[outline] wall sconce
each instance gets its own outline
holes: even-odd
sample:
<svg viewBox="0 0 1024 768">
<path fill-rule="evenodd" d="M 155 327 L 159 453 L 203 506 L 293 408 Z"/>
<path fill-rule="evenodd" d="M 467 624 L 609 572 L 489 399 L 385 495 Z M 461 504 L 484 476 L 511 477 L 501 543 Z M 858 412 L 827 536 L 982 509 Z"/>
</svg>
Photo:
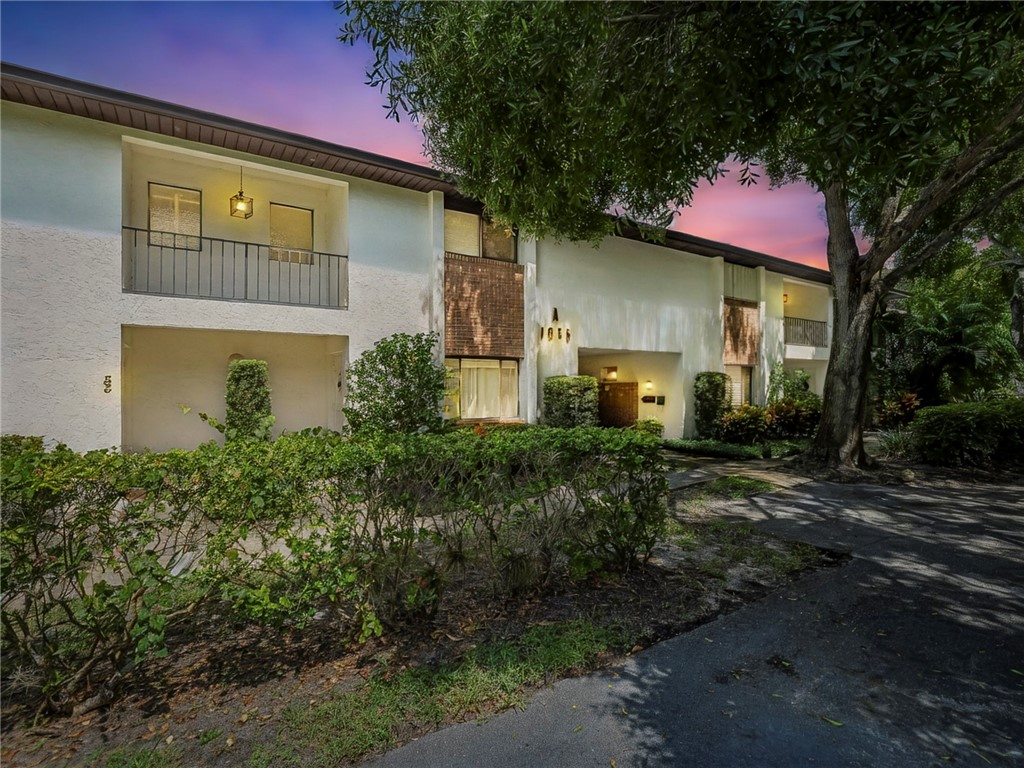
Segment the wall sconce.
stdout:
<svg viewBox="0 0 1024 768">
<path fill-rule="evenodd" d="M 230 216 L 248 219 L 253 215 L 253 198 L 244 196 L 242 174 L 242 169 L 240 166 L 240 188 L 238 194 L 230 198 Z"/>
<path fill-rule="evenodd" d="M 649 391 L 653 389 L 653 383 L 651 380 L 647 380 L 645 384 L 645 390 Z"/>
<path fill-rule="evenodd" d="M 602 370 L 602 378 L 608 381 L 617 381 L 617 366 L 608 366 Z"/>
<path fill-rule="evenodd" d="M 783 296 L 783 303 L 786 304 L 788 303 L 788 293 L 784 293 Z"/>
</svg>

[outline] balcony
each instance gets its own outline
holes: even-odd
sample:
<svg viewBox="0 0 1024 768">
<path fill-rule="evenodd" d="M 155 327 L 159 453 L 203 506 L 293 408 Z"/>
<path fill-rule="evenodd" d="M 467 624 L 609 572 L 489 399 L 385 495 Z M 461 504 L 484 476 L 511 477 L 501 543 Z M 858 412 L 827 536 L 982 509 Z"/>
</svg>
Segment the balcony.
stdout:
<svg viewBox="0 0 1024 768">
<path fill-rule="evenodd" d="M 123 290 L 127 292 L 170 296 L 347 309 L 347 257 L 341 255 L 280 248 L 264 244 L 248 243 L 123 227 Z"/>
<path fill-rule="evenodd" d="M 784 336 L 786 345 L 794 345 L 816 347 L 829 347 L 827 322 L 791 317 L 784 317 Z"/>
</svg>

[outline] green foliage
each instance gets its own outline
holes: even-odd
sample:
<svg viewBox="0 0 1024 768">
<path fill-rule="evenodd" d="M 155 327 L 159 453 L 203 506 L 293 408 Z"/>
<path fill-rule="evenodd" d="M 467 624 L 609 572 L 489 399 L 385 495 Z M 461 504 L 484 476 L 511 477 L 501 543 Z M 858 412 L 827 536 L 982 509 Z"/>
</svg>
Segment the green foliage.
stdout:
<svg viewBox="0 0 1024 768">
<path fill-rule="evenodd" d="M 552 427 L 596 426 L 598 422 L 598 382 L 593 376 L 556 376 L 545 379 L 543 390 L 543 415 L 545 424 Z"/>
<path fill-rule="evenodd" d="M 342 631 L 363 639 L 434 615 L 454 577 L 499 594 L 538 588 L 555 575 L 624 570 L 647 558 L 664 525 L 666 484 L 657 438 L 632 430 L 530 428 L 488 431 L 460 430 L 436 434 L 362 433 L 357 440 L 322 431 L 285 435 L 275 441 L 237 440 L 162 454 L 76 453 L 63 446 L 43 452 L 36 440 L 8 440 L 2 457 L 4 526 L 0 538 L 4 685 L 31 679 L 47 707 L 64 711 L 87 690 L 105 687 L 112 696 L 126 677 L 168 651 L 166 637 L 202 603 L 216 600 L 243 620 L 299 627 L 318 612 L 343 623 Z"/>
<path fill-rule="evenodd" d="M 1024 375 L 1024 368 L 1011 338 L 1010 305 L 1012 286 L 1005 283 L 1000 272 L 979 263 L 974 244 L 962 242 L 942 253 L 934 265 L 903 286 L 908 296 L 893 301 L 879 320 L 880 342 L 873 354 L 876 382 L 883 405 L 880 419 L 886 412 L 885 401 L 896 403 L 907 392 L 914 392 L 922 405 L 934 405 L 965 397 L 976 391 L 997 389 Z"/>
<path fill-rule="evenodd" d="M 877 411 L 878 424 L 885 429 L 899 428 L 910 424 L 920 404 L 916 394 L 910 393 L 905 393 L 895 398 L 883 400 Z"/>
<path fill-rule="evenodd" d="M 223 433 L 226 441 L 245 440 L 269 440 L 274 421 L 271 405 L 271 390 L 269 386 L 268 367 L 265 360 L 240 359 L 230 362 L 226 387 L 226 417 L 223 425 L 205 413 L 199 414 L 202 419 Z"/>
<path fill-rule="evenodd" d="M 732 499 L 739 499 L 771 491 L 775 487 L 771 482 L 734 475 L 729 475 L 716 478 L 708 483 L 705 487 L 708 493 Z"/>
<path fill-rule="evenodd" d="M 799 401 L 787 399 L 780 400 L 768 407 L 770 422 L 770 435 L 775 438 L 783 440 L 812 437 L 821 419 L 821 399 L 812 393 L 810 397 L 806 397 Z"/>
<path fill-rule="evenodd" d="M 477 648 L 460 662 L 438 668 L 423 667 L 395 669 L 381 666 L 362 688 L 338 693 L 326 702 L 291 708 L 285 714 L 286 728 L 281 730 L 276 743 L 263 755 L 268 765 L 295 760 L 305 765 L 332 766 L 358 759 L 367 753 L 388 748 L 413 723 L 420 727 L 437 725 L 448 720 L 458 721 L 484 711 L 521 705 L 524 687 L 546 683 L 560 675 L 592 669 L 606 651 L 618 644 L 617 636 L 582 619 L 566 623 L 528 628 L 519 638 L 488 643 Z"/>
<path fill-rule="evenodd" d="M 908 459 L 913 455 L 913 434 L 912 430 L 903 426 L 895 426 L 895 428 L 883 430 L 878 434 L 878 442 L 880 454 L 885 458 Z"/>
<path fill-rule="evenodd" d="M 635 430 L 643 433 L 648 434 L 660 439 L 664 433 L 664 425 L 660 420 L 652 418 L 640 419 L 632 426 Z"/>
<path fill-rule="evenodd" d="M 380 340 L 349 367 L 347 374 L 347 388 L 345 414 L 350 428 L 355 432 L 372 431 L 390 431 L 409 433 L 422 430 L 435 431 L 442 425 L 441 404 L 445 390 L 446 369 L 435 360 L 434 349 L 438 343 L 437 333 L 406 334 L 400 333 Z"/>
<path fill-rule="evenodd" d="M 670 450 L 685 454 L 743 460 L 761 458 L 764 452 L 760 446 L 740 445 L 714 440 L 667 439 L 663 441 L 661 445 Z"/>
<path fill-rule="evenodd" d="M 820 397 L 811 391 L 809 386 L 810 375 L 802 370 L 786 370 L 782 362 L 775 362 L 770 372 L 768 390 L 768 405 L 771 406 L 781 402 L 786 402 L 816 406 L 820 409 L 821 401 Z"/>
<path fill-rule="evenodd" d="M 915 450 L 926 462 L 942 465 L 985 467 L 994 465 L 1019 466 L 1024 462 L 1024 399 L 1014 398 L 1001 401 L 958 403 L 920 409 L 914 421 L 913 442 Z"/>
<path fill-rule="evenodd" d="M 705 440 L 713 440 L 722 437 L 722 418 L 731 408 L 728 397 L 729 376 L 720 372 L 701 372 L 696 375 L 694 392 L 695 406 L 695 424 L 698 436 Z"/>
<path fill-rule="evenodd" d="M 722 439 L 726 442 L 744 445 L 753 445 L 763 443 L 770 435 L 773 422 L 773 414 L 770 409 L 744 404 L 738 408 L 725 414 L 722 418 Z"/>
</svg>

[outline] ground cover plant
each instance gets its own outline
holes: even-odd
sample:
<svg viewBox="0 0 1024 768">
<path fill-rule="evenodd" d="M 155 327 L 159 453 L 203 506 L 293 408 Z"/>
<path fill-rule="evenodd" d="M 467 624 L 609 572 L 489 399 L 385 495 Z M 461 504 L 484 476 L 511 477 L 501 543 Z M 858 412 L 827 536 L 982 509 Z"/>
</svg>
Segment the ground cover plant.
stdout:
<svg viewBox="0 0 1024 768">
<path fill-rule="evenodd" d="M 669 498 L 676 518 L 669 521 L 657 439 L 631 430 L 521 429 L 410 436 L 360 442 L 328 434 L 287 435 L 273 442 L 251 441 L 170 454 L 131 456 L 102 452 L 85 457 L 68 451 L 42 452 L 34 441 L 4 453 L 4 501 L 22 505 L 21 538 L 34 536 L 29 511 L 45 513 L 63 493 L 79 493 L 78 482 L 61 485 L 60 480 L 83 466 L 124 473 L 109 496 L 91 490 L 93 517 L 154 508 L 188 507 L 209 545 L 187 567 L 157 558 L 159 578 L 142 593 L 160 596 L 144 609 L 150 617 L 166 616 L 160 638 L 136 633 L 93 665 L 82 687 L 62 687 L 63 675 L 49 682 L 44 668 L 29 680 L 23 651 L 31 642 L 14 634 L 4 642 L 4 762 L 16 765 L 41 761 L 106 766 L 335 764 L 395 744 L 439 725 L 517 704 L 530 688 L 566 674 L 579 673 L 693 625 L 742 599 L 760 595 L 788 573 L 757 553 L 769 541 L 748 531 L 738 534 L 728 556 L 709 565 L 709 547 L 726 534 L 680 513 L 675 493 Z M 760 577 L 737 587 L 727 573 L 754 561 Z M 113 584 L 107 601 L 128 617 L 139 614 Z M 4 538 L 4 569 L 31 568 Z M 82 597 L 41 593 L 62 615 Z M 311 740 L 302 735 L 336 733 L 340 720 L 350 726 L 336 738 Z M 170 542 L 169 533 L 152 522 L 151 539 Z M 125 539 L 124 561 L 134 564 L 132 539 Z M 107 688 L 118 698 L 92 701 L 95 692 Z M 351 514 L 354 497 L 363 498 L 360 515 Z M 4 604 L 5 615 L 22 610 L 16 602 Z M 10 673 L 23 676 L 19 687 L 11 687 Z M 82 631 L 58 625 L 56 633 Z"/>
</svg>

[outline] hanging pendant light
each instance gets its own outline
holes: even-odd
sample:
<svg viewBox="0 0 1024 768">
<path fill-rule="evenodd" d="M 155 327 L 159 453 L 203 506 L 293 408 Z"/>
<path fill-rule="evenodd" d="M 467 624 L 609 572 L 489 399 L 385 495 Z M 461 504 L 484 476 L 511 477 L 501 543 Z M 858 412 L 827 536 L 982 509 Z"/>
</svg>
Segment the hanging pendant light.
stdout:
<svg viewBox="0 0 1024 768">
<path fill-rule="evenodd" d="M 253 215 L 253 198 L 244 196 L 242 177 L 242 169 L 240 166 L 240 188 L 238 194 L 230 198 L 230 216 L 247 219 Z"/>
</svg>

